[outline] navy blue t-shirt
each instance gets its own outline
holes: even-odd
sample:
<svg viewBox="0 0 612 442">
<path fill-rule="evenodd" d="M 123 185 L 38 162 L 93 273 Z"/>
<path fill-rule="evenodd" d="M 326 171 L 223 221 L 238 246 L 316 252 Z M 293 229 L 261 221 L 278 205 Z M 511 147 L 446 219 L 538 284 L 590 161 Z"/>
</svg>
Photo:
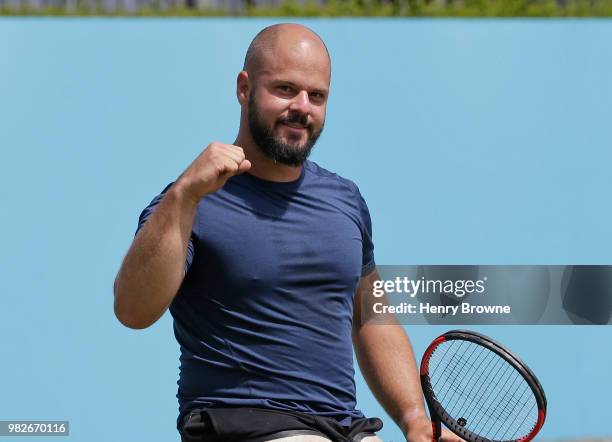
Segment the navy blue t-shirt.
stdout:
<svg viewBox="0 0 612 442">
<path fill-rule="evenodd" d="M 230 178 L 222 189 L 202 199 L 197 207 L 187 259 L 185 278 L 169 309 L 174 319 L 174 333 L 180 345 L 179 420 L 191 409 L 198 407 L 245 406 L 304 412 L 337 419 L 343 425 L 349 425 L 352 419 L 363 417 L 356 404 L 351 333 L 354 293 L 360 277 L 371 272 L 375 268 L 370 217 L 366 204 L 354 183 L 307 160 L 297 181 L 281 183 L 262 180 L 246 173 Z M 164 195 L 162 191 L 140 215 L 139 229 Z"/>
</svg>

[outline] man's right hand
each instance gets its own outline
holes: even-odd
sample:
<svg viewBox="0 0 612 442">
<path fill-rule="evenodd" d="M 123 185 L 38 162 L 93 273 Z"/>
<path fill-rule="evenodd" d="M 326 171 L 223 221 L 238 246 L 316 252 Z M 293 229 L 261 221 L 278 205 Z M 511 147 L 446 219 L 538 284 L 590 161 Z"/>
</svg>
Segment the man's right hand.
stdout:
<svg viewBox="0 0 612 442">
<path fill-rule="evenodd" d="M 222 187 L 230 177 L 248 171 L 252 165 L 245 157 L 243 149 L 238 146 L 216 142 L 211 142 L 200 154 L 178 179 L 177 182 L 185 193 L 185 195 L 197 204 L 202 197 L 214 193 Z"/>
<path fill-rule="evenodd" d="M 407 430 L 405 430 L 406 438 L 406 442 L 431 442 L 433 438 L 432 429 L 432 424 L 427 416 L 422 416 L 420 417 L 414 418 L 406 422 L 407 426 Z M 442 433 L 440 438 L 440 442 L 466 442 L 461 438 L 445 428 L 442 428 Z"/>
</svg>

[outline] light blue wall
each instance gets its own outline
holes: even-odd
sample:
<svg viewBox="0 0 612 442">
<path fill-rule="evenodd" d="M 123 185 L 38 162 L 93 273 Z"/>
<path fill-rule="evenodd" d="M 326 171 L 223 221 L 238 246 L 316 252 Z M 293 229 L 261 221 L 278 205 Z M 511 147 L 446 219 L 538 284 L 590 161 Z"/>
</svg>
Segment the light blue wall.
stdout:
<svg viewBox="0 0 612 442">
<path fill-rule="evenodd" d="M 269 20 L 0 19 L 0 240 L 0 349 L 0 419 L 70 419 L 72 440 L 87 442 L 145 441 L 160 442 L 179 440 L 175 430 L 178 353 L 168 314 L 147 331 L 132 331 L 121 326 L 112 315 L 112 280 L 132 237 L 140 210 L 212 140 L 234 141 L 239 113 L 233 86 L 249 41 Z M 612 264 L 612 239 L 610 106 L 612 102 L 612 26 L 605 20 L 538 20 L 338 20 L 304 20 L 323 36 L 335 62 L 326 130 L 312 156 L 317 162 L 356 181 L 369 204 L 373 219 L 377 261 L 382 264 Z M 548 392 L 550 411 L 542 438 L 609 435 L 611 327 L 515 327 L 477 328 L 506 343 L 531 364 Z M 444 329 L 424 326 L 409 329 L 417 354 Z M 359 406 L 370 415 L 383 413 L 358 374 Z M 401 441 L 398 429 L 386 419 L 385 441 Z"/>
</svg>

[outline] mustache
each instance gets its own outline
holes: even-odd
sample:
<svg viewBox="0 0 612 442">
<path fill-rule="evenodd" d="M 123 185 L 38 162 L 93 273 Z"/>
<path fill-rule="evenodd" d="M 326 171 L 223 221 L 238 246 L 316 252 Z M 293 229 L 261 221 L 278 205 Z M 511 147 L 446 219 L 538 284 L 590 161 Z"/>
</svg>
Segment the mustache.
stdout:
<svg viewBox="0 0 612 442">
<path fill-rule="evenodd" d="M 286 124 L 298 124 L 307 128 L 312 128 L 312 124 L 308 122 L 308 115 L 295 112 L 290 114 L 286 117 L 279 120 L 279 123 Z"/>
</svg>

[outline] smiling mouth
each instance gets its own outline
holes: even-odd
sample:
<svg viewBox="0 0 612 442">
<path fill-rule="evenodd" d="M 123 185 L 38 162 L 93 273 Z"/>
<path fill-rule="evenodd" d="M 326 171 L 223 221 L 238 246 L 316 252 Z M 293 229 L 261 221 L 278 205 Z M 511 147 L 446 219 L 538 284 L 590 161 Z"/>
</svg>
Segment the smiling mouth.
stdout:
<svg viewBox="0 0 612 442">
<path fill-rule="evenodd" d="M 284 122 L 280 124 L 282 124 L 285 126 L 295 130 L 306 130 L 306 126 L 301 125 L 296 123 L 290 123 Z"/>
</svg>

